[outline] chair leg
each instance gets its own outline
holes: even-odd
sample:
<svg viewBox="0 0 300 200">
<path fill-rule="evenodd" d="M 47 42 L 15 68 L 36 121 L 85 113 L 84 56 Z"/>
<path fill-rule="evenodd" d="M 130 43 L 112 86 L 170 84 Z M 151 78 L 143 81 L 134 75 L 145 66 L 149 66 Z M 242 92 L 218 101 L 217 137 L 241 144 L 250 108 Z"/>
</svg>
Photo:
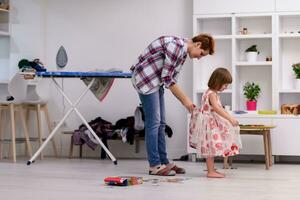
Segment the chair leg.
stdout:
<svg viewBox="0 0 300 200">
<path fill-rule="evenodd" d="M 29 127 L 30 127 L 29 122 L 30 112 L 30 108 L 29 106 L 25 104 L 24 106 L 23 104 L 23 111 L 25 116 L 25 120 L 28 130 L 28 132 L 30 132 Z M 27 145 L 25 145 L 25 155 L 29 156 L 29 152 L 28 151 Z"/>
<path fill-rule="evenodd" d="M 23 110 L 22 105 L 20 105 L 20 111 L 19 109 L 20 115 L 20 117 L 22 124 L 24 132 L 24 134 L 26 142 L 26 146 L 30 157 L 32 156 L 32 150 L 31 145 L 29 139 L 28 127 L 26 123 Z"/>
<path fill-rule="evenodd" d="M 3 147 L 2 142 L 3 144 L 2 138 L 3 140 L 3 134 L 4 130 L 2 125 L 6 124 L 1 122 L 4 122 L 4 117 L 2 115 L 2 109 L 0 109 L 0 160 L 4 159 L 3 158 Z"/>
<path fill-rule="evenodd" d="M 41 123 L 41 109 L 40 104 L 37 104 L 36 110 L 37 122 L 38 140 L 39 138 L 39 146 L 41 146 L 43 142 L 42 139 Z M 43 159 L 43 154 L 41 151 L 40 155 L 40 159 Z"/>
<path fill-rule="evenodd" d="M 73 156 L 73 148 L 74 144 L 73 140 L 73 136 L 71 136 L 70 146 L 69 153 L 69 158 L 72 158 Z"/>
<path fill-rule="evenodd" d="M 12 150 L 13 162 L 16 162 L 16 142 L 15 138 L 16 140 L 15 129 L 15 115 L 14 110 L 15 112 L 14 106 L 13 104 L 9 104 L 10 111 L 11 125 L 11 136 L 12 148 L 11 146 Z"/>
<path fill-rule="evenodd" d="M 49 135 L 52 131 L 52 125 L 50 117 L 48 110 L 47 104 L 44 104 L 42 107 L 45 115 L 48 127 L 49 133 Z M 51 141 L 52 143 L 53 148 L 55 156 L 58 157 L 58 153 L 57 148 L 54 137 L 53 137 Z"/>
</svg>

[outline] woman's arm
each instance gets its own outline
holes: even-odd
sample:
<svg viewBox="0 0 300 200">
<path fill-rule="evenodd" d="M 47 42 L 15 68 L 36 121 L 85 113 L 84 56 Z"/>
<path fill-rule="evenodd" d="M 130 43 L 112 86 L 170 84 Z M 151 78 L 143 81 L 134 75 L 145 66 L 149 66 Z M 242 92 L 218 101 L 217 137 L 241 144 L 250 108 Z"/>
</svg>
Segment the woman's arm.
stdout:
<svg viewBox="0 0 300 200">
<path fill-rule="evenodd" d="M 171 85 L 169 88 L 175 97 L 185 106 L 187 110 L 191 113 L 194 107 L 195 107 L 193 103 L 184 93 L 179 86 L 175 83 L 176 84 Z"/>
<path fill-rule="evenodd" d="M 238 121 L 234 118 L 221 107 L 218 103 L 218 98 L 216 94 L 215 93 L 211 93 L 210 95 L 209 93 L 209 101 L 213 109 L 216 113 L 229 121 L 233 126 L 237 126 L 238 125 Z"/>
</svg>

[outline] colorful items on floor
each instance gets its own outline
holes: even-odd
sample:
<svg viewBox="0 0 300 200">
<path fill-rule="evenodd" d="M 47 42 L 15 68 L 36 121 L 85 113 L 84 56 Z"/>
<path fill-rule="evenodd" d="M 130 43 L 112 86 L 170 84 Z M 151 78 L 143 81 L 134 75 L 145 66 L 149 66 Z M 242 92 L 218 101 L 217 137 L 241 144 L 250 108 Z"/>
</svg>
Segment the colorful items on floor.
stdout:
<svg viewBox="0 0 300 200">
<path fill-rule="evenodd" d="M 142 177 L 130 176 L 112 176 L 110 177 L 106 177 L 104 180 L 105 184 L 115 186 L 123 186 L 138 185 L 143 183 L 143 179 Z"/>
</svg>

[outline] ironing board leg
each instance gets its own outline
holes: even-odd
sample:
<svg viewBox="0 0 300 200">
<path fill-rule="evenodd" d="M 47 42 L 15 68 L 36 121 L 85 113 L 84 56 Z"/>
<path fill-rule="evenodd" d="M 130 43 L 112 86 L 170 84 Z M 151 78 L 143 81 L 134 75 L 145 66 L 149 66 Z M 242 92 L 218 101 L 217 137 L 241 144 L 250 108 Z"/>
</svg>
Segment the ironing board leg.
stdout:
<svg viewBox="0 0 300 200">
<path fill-rule="evenodd" d="M 93 130 L 89 125 L 85 119 L 81 114 L 76 107 L 79 103 L 81 100 L 89 90 L 95 80 L 95 78 L 92 80 L 84 91 L 78 98 L 75 102 L 76 103 L 72 103 L 71 101 L 64 92 L 60 85 L 57 82 L 53 77 L 52 79 L 55 85 L 59 92 L 63 95 L 65 99 L 71 106 L 71 107 L 63 117 L 57 125 L 52 131 L 45 141 L 40 147 L 37 151 L 32 157 L 28 162 L 27 160 L 27 165 L 29 165 L 34 162 L 36 158 L 41 152 L 56 133 L 57 131 L 71 113 L 74 110 L 86 126 L 88 129 L 93 135 L 101 146 L 106 152 L 109 156 L 115 165 L 117 164 L 117 160 L 116 159 L 110 152 L 102 142 Z"/>
</svg>

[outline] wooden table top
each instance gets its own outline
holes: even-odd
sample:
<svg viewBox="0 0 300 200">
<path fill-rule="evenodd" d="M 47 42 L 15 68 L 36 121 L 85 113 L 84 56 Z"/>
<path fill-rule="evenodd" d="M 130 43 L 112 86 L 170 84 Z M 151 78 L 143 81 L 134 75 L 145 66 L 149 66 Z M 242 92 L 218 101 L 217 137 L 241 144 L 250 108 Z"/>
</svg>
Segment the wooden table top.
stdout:
<svg viewBox="0 0 300 200">
<path fill-rule="evenodd" d="M 243 131 L 260 131 L 269 130 L 274 128 L 277 126 L 269 125 L 238 125 L 240 126 L 240 130 Z"/>
</svg>

